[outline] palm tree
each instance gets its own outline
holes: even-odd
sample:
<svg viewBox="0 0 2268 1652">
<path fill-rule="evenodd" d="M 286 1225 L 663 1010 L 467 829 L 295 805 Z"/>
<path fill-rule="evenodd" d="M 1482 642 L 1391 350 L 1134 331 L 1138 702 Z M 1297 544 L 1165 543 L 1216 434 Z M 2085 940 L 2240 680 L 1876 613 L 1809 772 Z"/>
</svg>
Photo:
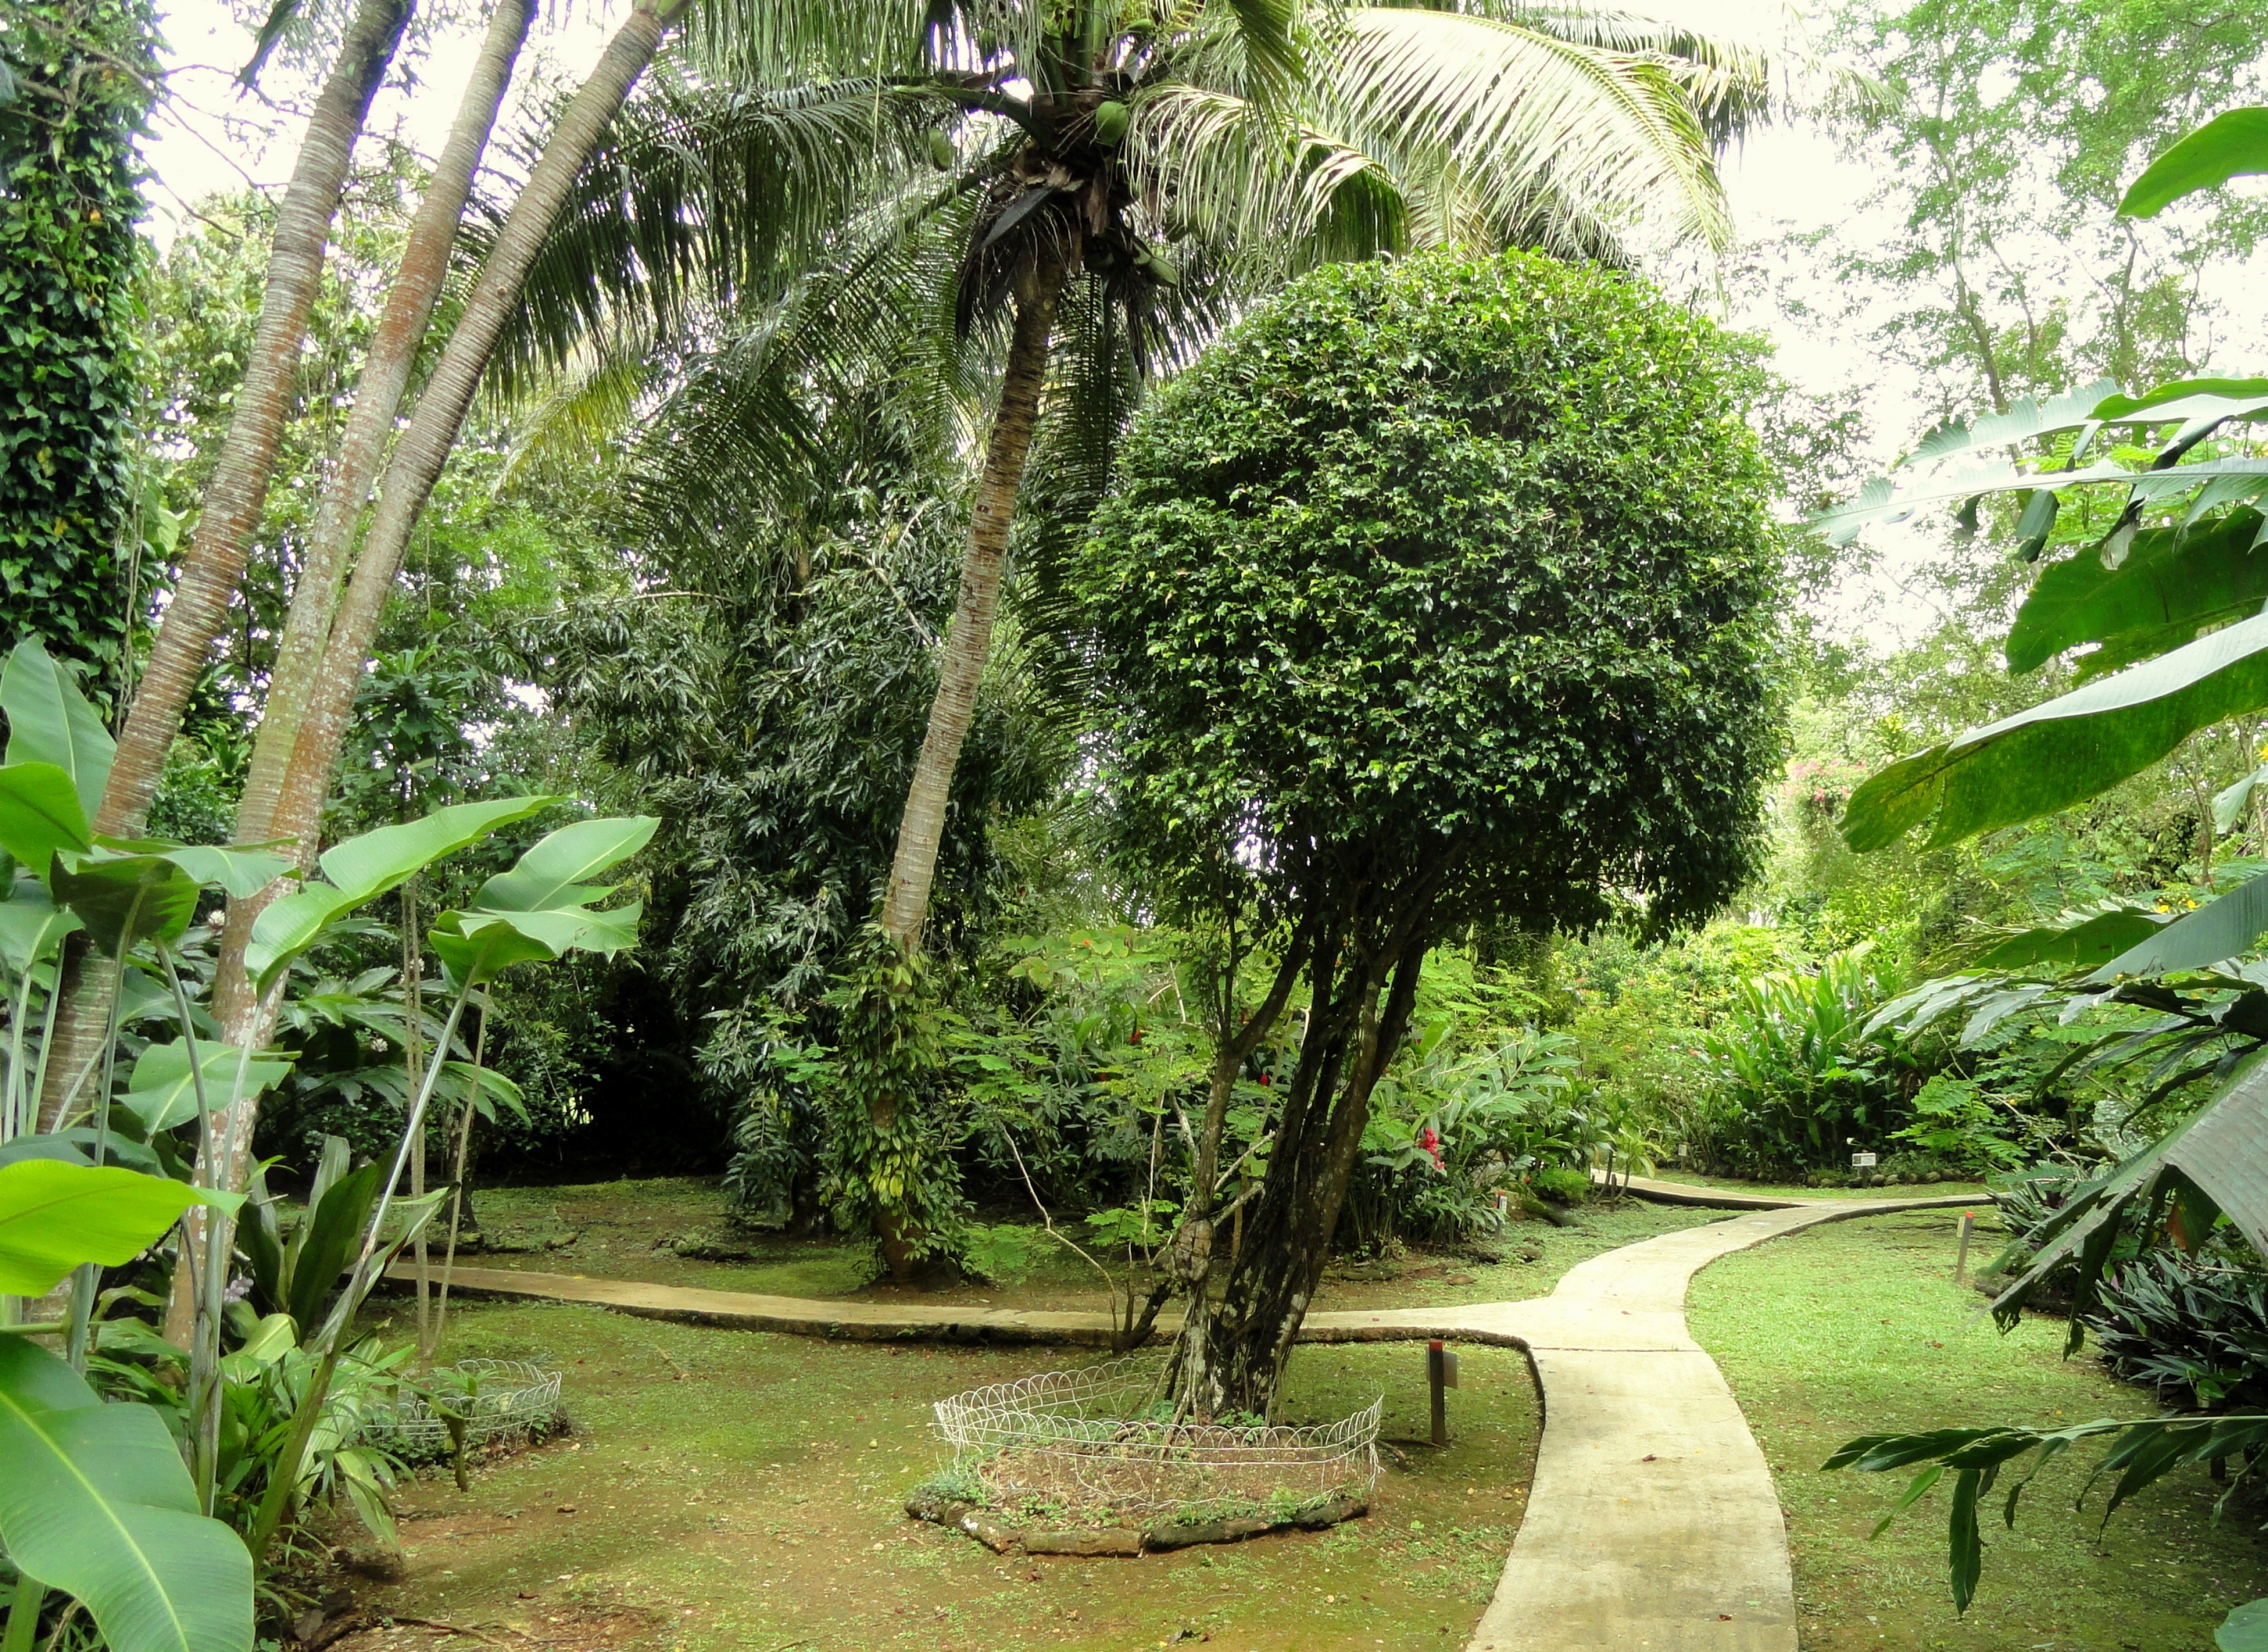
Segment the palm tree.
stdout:
<svg viewBox="0 0 2268 1652">
<path fill-rule="evenodd" d="M 955 611 L 880 915 L 889 936 L 917 947 L 956 764 L 989 659 L 1020 494 L 1052 398 L 1064 405 L 1051 459 L 1099 476 L 1131 378 L 1187 353 L 1249 296 L 1311 264 L 1426 243 L 1531 246 L 1626 263 L 1682 243 L 1721 244 L 1728 230 L 1711 148 L 1764 112 L 1771 55 L 1631 14 L 1501 4 L 1306 9 L 1296 0 L 778 0 L 760 8 L 711 5 L 693 13 L 679 73 L 663 93 L 676 158 L 651 179 L 627 164 L 594 171 L 549 271 L 534 278 L 527 349 L 579 362 L 622 408 L 623 358 L 644 353 L 677 379 L 676 406 L 705 409 L 697 425 L 661 415 L 645 447 L 647 504 L 667 532 L 731 531 L 730 510 L 792 466 L 806 407 L 845 354 L 901 362 L 949 442 L 956 394 L 982 381 L 990 395 Z M 945 178 L 903 173 L 839 239 L 832 265 L 784 292 L 711 277 L 716 238 L 756 239 L 773 199 L 706 185 L 702 156 L 755 102 L 812 95 L 863 94 L 879 132 L 928 121 Z"/>
</svg>

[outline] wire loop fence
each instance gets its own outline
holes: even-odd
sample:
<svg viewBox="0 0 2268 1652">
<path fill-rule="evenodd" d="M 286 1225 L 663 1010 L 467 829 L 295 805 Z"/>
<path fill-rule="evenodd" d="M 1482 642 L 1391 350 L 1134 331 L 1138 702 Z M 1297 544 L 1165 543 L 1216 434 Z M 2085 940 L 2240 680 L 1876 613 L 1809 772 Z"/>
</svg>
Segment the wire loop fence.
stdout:
<svg viewBox="0 0 2268 1652">
<path fill-rule="evenodd" d="M 976 1476 L 997 1503 L 1038 1502 L 1075 1512 L 1175 1513 L 1189 1516 L 1256 1505 L 1286 1510 L 1348 1495 L 1366 1498 L 1376 1481 L 1382 1396 L 1348 1417 L 1321 1425 L 1239 1427 L 1174 1421 L 1156 1402 L 1163 1388 L 1164 1362 L 1137 1355 L 1073 1370 L 1049 1371 L 954 1395 L 934 1405 L 936 1431 L 953 1450 L 955 1470 Z"/>
<path fill-rule="evenodd" d="M 562 1374 L 529 1362 L 471 1359 L 435 1372 L 434 1377 L 462 1390 L 443 1395 L 444 1405 L 465 1420 L 465 1443 L 469 1446 L 526 1434 L 553 1418 L 558 1412 Z M 373 1444 L 409 1454 L 427 1455 L 450 1449 L 448 1423 L 423 1395 L 403 1392 L 390 1408 L 373 1411 L 364 1424 L 364 1435 Z"/>
</svg>

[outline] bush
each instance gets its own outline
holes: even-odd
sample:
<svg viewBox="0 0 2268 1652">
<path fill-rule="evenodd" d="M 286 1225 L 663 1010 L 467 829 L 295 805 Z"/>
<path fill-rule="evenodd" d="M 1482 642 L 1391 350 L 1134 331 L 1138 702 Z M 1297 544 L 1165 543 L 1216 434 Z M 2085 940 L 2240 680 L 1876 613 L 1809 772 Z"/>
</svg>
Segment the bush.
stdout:
<svg viewBox="0 0 2268 1652">
<path fill-rule="evenodd" d="M 1871 1149 L 1908 1118 L 1907 1093 L 1917 1064 L 1890 1035 L 1868 1036 L 1867 1020 L 1896 990 L 1869 968 L 1864 946 L 1823 960 L 1815 974 L 1776 973 L 1747 980 L 1705 1042 L 1712 1081 L 1691 1128 L 1711 1164 L 1753 1175 L 1830 1165 L 1844 1158 L 1851 1140 Z"/>
<path fill-rule="evenodd" d="M 1557 1204 L 1571 1205 L 1581 1203 L 1590 1196 L 1594 1186 L 1587 1171 L 1555 1165 L 1538 1171 L 1529 1178 L 1532 1189 L 1539 1197 Z"/>
<path fill-rule="evenodd" d="M 2268 1405 L 2268 1274 L 2161 1250 L 2143 1255 L 2105 1274 L 2096 1311 L 2083 1321 L 2096 1336 L 2103 1363 L 2117 1376 L 2156 1388 L 2169 1402 L 2203 1410 L 2257 1412 Z"/>
</svg>

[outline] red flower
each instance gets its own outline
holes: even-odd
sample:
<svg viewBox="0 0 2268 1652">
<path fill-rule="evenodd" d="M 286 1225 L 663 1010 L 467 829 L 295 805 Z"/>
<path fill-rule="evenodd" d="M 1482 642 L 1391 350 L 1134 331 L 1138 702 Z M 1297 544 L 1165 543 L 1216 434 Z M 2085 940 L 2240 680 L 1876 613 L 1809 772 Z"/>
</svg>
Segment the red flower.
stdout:
<svg viewBox="0 0 2268 1652">
<path fill-rule="evenodd" d="M 1445 1169 L 1445 1163 L 1440 1149 L 1439 1136 L 1434 1127 L 1428 1123 L 1421 1130 L 1418 1138 L 1418 1143 L 1433 1160 L 1438 1169 Z"/>
</svg>

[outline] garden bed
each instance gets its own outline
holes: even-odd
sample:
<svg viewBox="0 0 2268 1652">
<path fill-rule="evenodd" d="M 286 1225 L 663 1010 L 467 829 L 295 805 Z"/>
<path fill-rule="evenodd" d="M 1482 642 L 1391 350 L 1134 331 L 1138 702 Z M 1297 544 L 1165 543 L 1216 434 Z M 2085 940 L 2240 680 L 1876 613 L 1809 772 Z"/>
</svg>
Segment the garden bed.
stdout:
<svg viewBox="0 0 2268 1652">
<path fill-rule="evenodd" d="M 1133 1355 L 1073 1370 L 1050 1370 L 955 1394 L 933 1405 L 936 1432 L 954 1453 L 952 1468 L 916 1490 L 906 1504 L 909 1514 L 967 1531 L 997 1550 L 1016 1547 L 1028 1553 L 1134 1554 L 1243 1538 L 1280 1530 L 1322 1530 L 1366 1512 L 1378 1472 L 1377 1441 L 1383 1397 L 1344 1417 L 1311 1426 L 1195 1422 L 1176 1417 L 1160 1403 L 1166 1365 L 1155 1355 Z"/>
</svg>

